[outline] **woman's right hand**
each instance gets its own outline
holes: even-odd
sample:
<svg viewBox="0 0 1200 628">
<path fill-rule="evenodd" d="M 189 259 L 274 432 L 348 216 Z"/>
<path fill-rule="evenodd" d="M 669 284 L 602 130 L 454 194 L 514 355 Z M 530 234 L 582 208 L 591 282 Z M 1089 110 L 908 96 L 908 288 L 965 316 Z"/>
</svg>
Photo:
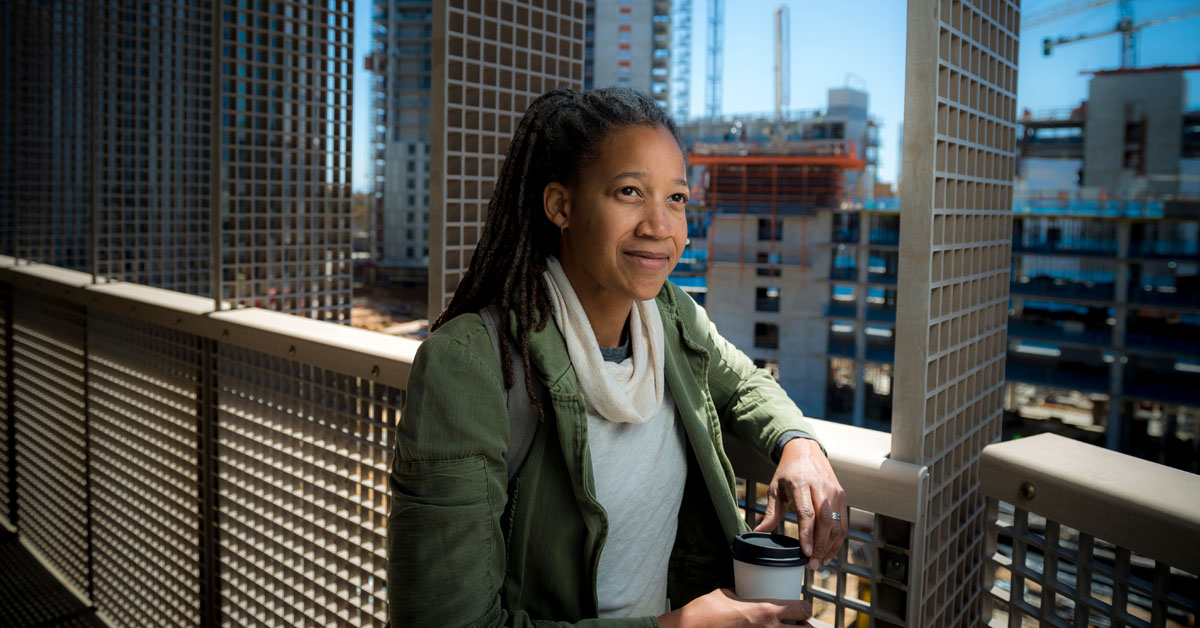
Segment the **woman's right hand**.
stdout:
<svg viewBox="0 0 1200 628">
<path fill-rule="evenodd" d="M 661 628 L 739 628 L 762 627 L 778 628 L 807 620 L 811 617 L 811 604 L 802 600 L 748 600 L 740 598 L 727 589 L 719 589 L 698 598 L 681 608 L 658 618 Z"/>
</svg>

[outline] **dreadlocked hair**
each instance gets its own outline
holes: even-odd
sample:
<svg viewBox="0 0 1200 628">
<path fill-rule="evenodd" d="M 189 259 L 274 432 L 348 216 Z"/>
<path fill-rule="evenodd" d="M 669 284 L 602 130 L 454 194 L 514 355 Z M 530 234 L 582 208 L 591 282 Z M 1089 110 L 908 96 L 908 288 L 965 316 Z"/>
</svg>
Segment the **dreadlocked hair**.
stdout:
<svg viewBox="0 0 1200 628">
<path fill-rule="evenodd" d="M 516 130 L 490 200 L 486 220 L 469 266 L 448 305 L 431 326 L 433 331 L 460 314 L 475 312 L 496 302 L 502 314 L 502 333 L 509 331 L 507 312 L 514 312 L 517 323 L 515 339 L 525 371 L 525 388 L 540 419 L 545 417 L 541 402 L 534 393 L 529 348 L 530 332 L 543 330 L 552 314 L 549 292 L 543 277 L 549 255 L 559 253 L 559 228 L 546 217 L 543 207 L 543 190 L 551 181 L 567 185 L 575 183 L 584 165 L 594 160 L 603 142 L 615 131 L 637 126 L 660 126 L 668 129 L 680 144 L 678 129 L 668 114 L 648 96 L 628 88 L 609 88 L 579 91 L 560 87 L 533 100 Z M 514 384 L 508 342 L 500 342 L 504 387 L 509 390 Z"/>
</svg>

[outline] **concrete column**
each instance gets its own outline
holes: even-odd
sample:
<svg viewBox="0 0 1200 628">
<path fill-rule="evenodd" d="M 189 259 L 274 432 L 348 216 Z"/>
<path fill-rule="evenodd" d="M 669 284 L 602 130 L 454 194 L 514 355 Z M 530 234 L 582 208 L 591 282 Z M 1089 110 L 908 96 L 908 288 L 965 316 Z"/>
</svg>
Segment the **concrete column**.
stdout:
<svg viewBox="0 0 1200 628">
<path fill-rule="evenodd" d="M 907 621 L 908 626 L 987 625 L 982 593 L 992 584 L 985 553 L 987 501 L 971 478 L 978 477 L 982 447 L 1001 437 L 1004 376 L 1004 336 L 1008 315 L 1010 245 L 1006 242 L 995 256 L 995 235 L 1011 233 L 1016 123 L 1016 51 L 1019 3 L 960 3 L 908 0 L 902 197 L 892 450 L 892 459 L 927 466 L 932 480 L 913 530 Z M 995 25 L 996 44 L 985 47 L 955 45 L 963 26 L 975 23 Z M 996 122 L 994 132 L 983 135 L 963 121 L 977 115 Z M 1000 84 L 973 72 L 993 67 L 1006 68 Z M 986 82 L 992 91 L 981 101 L 968 86 L 970 81 Z M 1000 167 L 981 170 L 977 165 L 986 151 Z M 977 396 L 963 398 L 964 387 Z"/>
<path fill-rule="evenodd" d="M 1123 396 L 1123 383 L 1124 365 L 1126 360 L 1125 343 L 1129 310 L 1127 303 L 1131 267 L 1128 259 L 1131 239 L 1132 222 L 1120 221 L 1117 225 L 1117 256 L 1114 262 L 1114 321 L 1111 340 L 1114 359 L 1110 365 L 1109 394 L 1108 414 L 1105 437 L 1106 448 L 1119 451 L 1121 447 L 1124 411 Z"/>
<path fill-rule="evenodd" d="M 855 328 L 855 387 L 853 405 L 852 425 L 865 426 L 865 397 L 864 364 L 866 357 L 867 336 L 865 331 L 866 325 L 866 307 L 869 255 L 869 229 L 870 221 L 867 212 L 859 211 L 860 228 L 856 256 L 856 305 Z"/>
</svg>

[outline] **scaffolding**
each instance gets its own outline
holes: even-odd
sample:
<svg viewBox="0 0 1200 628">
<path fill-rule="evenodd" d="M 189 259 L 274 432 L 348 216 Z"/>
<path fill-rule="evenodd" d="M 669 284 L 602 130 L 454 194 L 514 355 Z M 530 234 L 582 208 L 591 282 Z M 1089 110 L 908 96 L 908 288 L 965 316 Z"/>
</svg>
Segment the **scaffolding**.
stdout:
<svg viewBox="0 0 1200 628">
<path fill-rule="evenodd" d="M 716 226 L 715 218 L 719 214 L 736 214 L 740 216 L 739 250 L 738 261 L 740 273 L 746 264 L 745 247 L 745 220 L 748 215 L 769 218 L 766 237 L 760 232 L 760 239 L 770 243 L 765 271 L 770 276 L 779 276 L 777 267 L 781 262 L 775 251 L 782 217 L 801 217 L 802 243 L 807 242 L 807 218 L 822 210 L 840 208 L 843 198 L 843 173 L 847 170 L 861 170 L 867 164 L 857 156 L 853 142 L 845 142 L 845 150 L 817 151 L 824 154 L 774 154 L 766 150 L 747 150 L 743 143 L 730 144 L 725 151 L 718 149 L 689 155 L 690 164 L 707 167 L 707 180 L 705 200 L 707 240 L 706 281 L 710 281 L 715 256 Z M 807 247 L 803 245 L 800 263 L 802 268 L 808 266 Z"/>
</svg>

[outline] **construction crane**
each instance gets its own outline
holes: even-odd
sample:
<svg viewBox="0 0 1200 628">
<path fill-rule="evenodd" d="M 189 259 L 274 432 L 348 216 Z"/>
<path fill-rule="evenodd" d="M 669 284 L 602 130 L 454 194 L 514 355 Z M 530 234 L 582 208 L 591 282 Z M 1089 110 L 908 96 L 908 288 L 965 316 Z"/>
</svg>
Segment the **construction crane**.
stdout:
<svg viewBox="0 0 1200 628">
<path fill-rule="evenodd" d="M 790 68 L 790 13 L 789 8 L 785 5 L 779 7 L 775 13 L 775 117 L 777 122 L 783 122 L 784 111 L 790 102 L 790 82 L 789 78 Z"/>
<path fill-rule="evenodd" d="M 1121 0 L 1079 0 L 1056 5 L 1040 12 L 1025 15 L 1021 21 L 1021 26 L 1023 30 L 1065 17 L 1083 11 L 1114 3 Z"/>
<path fill-rule="evenodd" d="M 676 11 L 676 23 L 672 30 L 676 35 L 673 56 L 674 62 L 672 100 L 675 118 L 682 123 L 690 117 L 691 52 L 692 16 L 693 0 L 678 0 L 678 7 Z"/>
<path fill-rule="evenodd" d="M 720 115 L 721 109 L 722 85 L 724 0 L 708 0 L 708 33 L 706 85 L 706 116 L 713 117 Z"/>
<path fill-rule="evenodd" d="M 1128 69 L 1136 66 L 1136 33 L 1145 28 L 1200 15 L 1200 3 L 1196 4 L 1184 9 L 1158 15 L 1138 24 L 1133 24 L 1132 5 L 1131 0 L 1120 0 L 1121 16 L 1116 26 L 1112 29 L 1096 33 L 1084 34 L 1072 37 L 1061 37 L 1057 39 L 1043 38 L 1043 56 L 1049 56 L 1054 48 L 1061 45 L 1083 41 L 1118 33 L 1122 35 L 1121 50 L 1121 69 Z"/>
</svg>

